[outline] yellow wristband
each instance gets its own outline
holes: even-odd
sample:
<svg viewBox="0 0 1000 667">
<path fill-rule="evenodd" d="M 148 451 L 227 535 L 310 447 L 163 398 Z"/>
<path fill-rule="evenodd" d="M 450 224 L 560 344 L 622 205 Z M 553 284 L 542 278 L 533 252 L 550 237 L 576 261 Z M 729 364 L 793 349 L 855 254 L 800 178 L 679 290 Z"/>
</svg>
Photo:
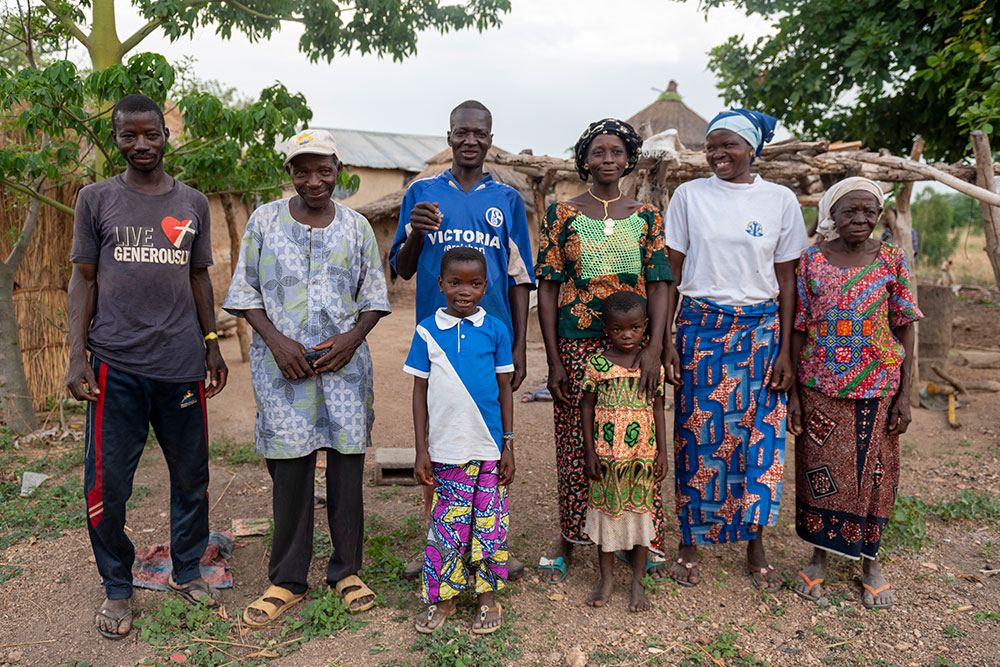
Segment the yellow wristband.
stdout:
<svg viewBox="0 0 1000 667">
<path fill-rule="evenodd" d="M 204 336 L 204 341 L 215 340 L 219 338 L 218 334 L 216 332 L 212 331 L 213 332 L 210 332 Z"/>
</svg>

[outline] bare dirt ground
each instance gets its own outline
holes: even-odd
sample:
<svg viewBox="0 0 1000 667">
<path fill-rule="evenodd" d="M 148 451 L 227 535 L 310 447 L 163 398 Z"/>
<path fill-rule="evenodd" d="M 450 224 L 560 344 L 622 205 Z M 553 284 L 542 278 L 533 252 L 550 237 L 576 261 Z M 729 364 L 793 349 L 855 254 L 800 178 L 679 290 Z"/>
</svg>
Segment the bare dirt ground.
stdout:
<svg viewBox="0 0 1000 667">
<path fill-rule="evenodd" d="M 574 664 L 641 665 L 1000 665 L 1000 577 L 983 573 L 1000 568 L 1000 394 L 975 393 L 957 413 L 963 428 L 950 430 L 944 413 L 914 408 L 914 422 L 902 440 L 901 497 L 907 498 L 900 540 L 910 543 L 887 555 L 885 573 L 895 592 L 897 605 L 889 611 L 867 612 L 859 603 L 859 568 L 837 559 L 827 578 L 825 609 L 797 598 L 788 587 L 772 596 L 754 591 L 739 544 L 700 550 L 702 584 L 681 589 L 669 581 L 654 585 L 652 612 L 637 615 L 627 612 L 627 567 L 618 564 L 618 586 L 608 607 L 593 610 L 582 603 L 597 579 L 594 548 L 579 550 L 565 583 L 553 586 L 539 581 L 532 567 L 500 597 L 507 614 L 507 629 L 489 639 L 474 639 L 467 633 L 474 609 L 466 602 L 441 638 L 422 640 L 412 629 L 412 619 L 420 608 L 415 584 L 375 584 L 381 604 L 333 637 L 313 638 L 281 658 L 236 661 L 254 646 L 285 641 L 281 624 L 256 636 L 243 630 L 218 639 L 234 664 L 315 665 L 543 665 Z M 79 523 L 55 539 L 21 539 L 1 552 L 0 588 L 0 665 L 104 665 L 167 664 L 172 651 L 142 640 L 137 630 L 120 642 L 105 641 L 93 629 L 93 613 L 104 597 L 85 531 Z M 528 564 L 537 563 L 556 535 L 557 517 L 551 403 L 516 403 L 517 475 L 510 495 L 512 552 Z M 402 306 L 370 334 L 376 369 L 375 447 L 411 446 L 410 381 L 400 370 L 412 332 L 413 312 Z M 371 581 L 419 552 L 419 489 L 368 485 L 365 490 L 367 524 L 382 548 L 367 555 L 365 577 Z M 212 529 L 229 530 L 233 518 L 270 517 L 270 482 L 262 464 L 237 464 L 219 455 L 212 462 Z M 138 548 L 168 540 L 166 465 L 153 445 L 136 473 L 135 508 L 128 514 L 129 535 Z M 210 403 L 211 436 L 214 442 L 252 442 L 254 407 L 247 364 L 240 364 L 235 339 L 226 339 L 222 348 L 232 371 L 227 389 Z M 794 458 L 790 441 L 780 520 L 767 536 L 771 561 L 791 583 L 811 550 L 794 536 Z M 231 560 L 235 586 L 222 594 L 231 619 L 266 588 L 266 547 L 261 537 L 245 538 Z M 956 304 L 955 345 L 1000 348 L 1000 297 L 994 292 L 990 298 Z M 53 450 L 35 445 L 0 463 L 0 482 L 16 483 L 14 474 Z M 164 619 L 166 594 L 136 589 L 136 619 Z M 544 383 L 544 357 L 538 343 L 530 344 L 527 389 Z M 1000 372 L 951 366 L 960 379 L 1000 379 Z M 323 588 L 323 558 L 315 559 L 310 581 L 318 589 Z M 928 544 L 917 550 L 922 521 L 926 521 Z M 76 468 L 64 471 L 46 485 L 80 474 Z M 672 486 L 668 475 L 664 502 L 672 508 Z M 317 531 L 325 531 L 325 511 L 317 510 Z M 371 480 L 374 456 L 369 455 L 365 473 Z M 82 445 L 55 445 L 62 454 Z M 10 518 L 0 518 L 4 535 Z M 230 660 L 217 653 L 215 665 Z"/>
</svg>

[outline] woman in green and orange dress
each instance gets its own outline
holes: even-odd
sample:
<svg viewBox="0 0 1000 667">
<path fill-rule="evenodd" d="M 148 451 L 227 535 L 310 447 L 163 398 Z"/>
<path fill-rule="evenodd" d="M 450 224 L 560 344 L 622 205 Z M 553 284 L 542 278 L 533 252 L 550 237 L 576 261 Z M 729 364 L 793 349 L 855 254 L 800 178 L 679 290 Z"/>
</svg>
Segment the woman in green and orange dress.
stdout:
<svg viewBox="0 0 1000 667">
<path fill-rule="evenodd" d="M 646 298 L 649 319 L 648 340 L 639 358 L 642 385 L 652 397 L 660 376 L 663 333 L 666 321 L 666 286 L 672 278 L 664 244 L 661 214 L 653 207 L 624 196 L 618 181 L 635 168 L 643 140 L 629 124 L 613 119 L 605 119 L 591 124 L 575 145 L 576 167 L 583 181 L 592 181 L 587 191 L 571 199 L 551 205 L 541 226 L 536 276 L 538 280 L 538 310 L 548 366 L 548 385 L 553 397 L 561 538 L 550 556 L 542 558 L 538 566 L 546 580 L 556 582 L 564 580 L 574 544 L 592 544 L 584 529 L 589 483 L 584 471 L 585 450 L 583 445 L 580 409 L 580 387 L 588 358 L 608 347 L 599 316 L 604 298 L 617 291 L 633 291 Z M 661 555 L 665 523 L 659 493 L 657 497 L 654 521 L 658 537 L 649 545 L 654 554 Z M 666 566 L 651 562 L 654 577 L 666 576 Z"/>
</svg>

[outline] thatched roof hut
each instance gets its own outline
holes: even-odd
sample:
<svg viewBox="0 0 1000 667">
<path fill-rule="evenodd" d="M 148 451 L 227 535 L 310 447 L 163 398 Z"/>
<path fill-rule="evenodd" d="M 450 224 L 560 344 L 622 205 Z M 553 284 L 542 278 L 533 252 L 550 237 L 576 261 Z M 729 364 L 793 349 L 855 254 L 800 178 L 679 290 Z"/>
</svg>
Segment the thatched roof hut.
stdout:
<svg viewBox="0 0 1000 667">
<path fill-rule="evenodd" d="M 677 91 L 677 82 L 671 79 L 666 90 L 653 102 L 627 120 L 645 139 L 668 129 L 676 129 L 683 146 L 693 150 L 701 150 L 704 146 L 704 137 L 709 123 L 685 105 Z"/>
</svg>

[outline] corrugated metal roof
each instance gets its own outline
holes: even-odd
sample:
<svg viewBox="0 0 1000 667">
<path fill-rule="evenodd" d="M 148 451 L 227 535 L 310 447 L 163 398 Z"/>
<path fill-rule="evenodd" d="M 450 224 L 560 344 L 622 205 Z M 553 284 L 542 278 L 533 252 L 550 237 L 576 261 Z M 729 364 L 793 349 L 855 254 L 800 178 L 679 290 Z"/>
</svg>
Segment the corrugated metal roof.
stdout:
<svg viewBox="0 0 1000 667">
<path fill-rule="evenodd" d="M 448 143 L 445 136 L 404 134 L 333 128 L 321 128 L 328 130 L 333 136 L 338 147 L 338 156 L 343 163 L 349 166 L 385 169 L 400 169 L 412 172 L 421 172 L 425 167 L 425 161 L 446 148 Z"/>
</svg>

